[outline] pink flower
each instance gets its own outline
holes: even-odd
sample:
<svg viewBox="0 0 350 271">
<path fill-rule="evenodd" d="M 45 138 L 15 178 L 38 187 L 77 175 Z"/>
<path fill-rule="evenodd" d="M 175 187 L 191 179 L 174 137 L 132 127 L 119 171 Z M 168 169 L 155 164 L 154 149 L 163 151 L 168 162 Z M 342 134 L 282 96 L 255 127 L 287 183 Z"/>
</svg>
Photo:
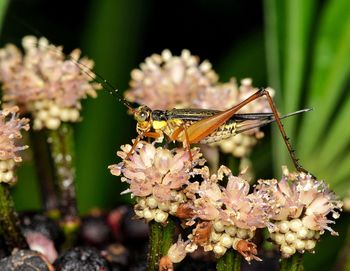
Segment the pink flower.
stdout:
<svg viewBox="0 0 350 271">
<path fill-rule="evenodd" d="M 169 50 L 164 50 L 161 55 L 155 54 L 149 57 L 140 65 L 140 69 L 136 69 L 131 72 L 132 79 L 130 83 L 130 89 L 125 94 L 126 99 L 131 102 L 135 102 L 139 104 L 146 105 L 152 109 L 190 108 L 191 106 L 192 96 L 199 92 L 203 91 L 217 81 L 217 76 L 211 68 L 211 64 L 207 61 L 203 61 L 200 65 L 198 57 L 192 56 L 188 50 L 183 50 L 180 56 L 173 56 Z"/>
<path fill-rule="evenodd" d="M 23 38 L 24 55 L 13 45 L 9 44 L 0 50 L 0 79 L 3 83 L 3 89 L 4 93 L 3 98 L 6 104 L 17 105 L 21 108 L 21 111 L 28 111 L 34 115 L 34 129 L 40 129 L 44 127 L 51 129 L 55 129 L 59 126 L 61 121 L 70 121 L 75 122 L 79 120 L 80 116 L 79 111 L 81 108 L 80 100 L 89 96 L 96 97 L 96 90 L 101 87 L 97 84 L 88 82 L 95 76 L 89 71 L 93 66 L 93 62 L 85 58 L 80 59 L 80 51 L 77 49 L 70 54 L 70 59 L 66 59 L 61 47 L 51 46 L 45 38 L 37 39 L 31 36 L 27 36 Z"/>
<path fill-rule="evenodd" d="M 28 119 L 24 118 L 19 119 L 17 114 L 18 110 L 18 107 L 13 107 L 1 110 L 0 111 L 0 182 L 15 182 L 14 173 L 14 167 L 16 162 L 22 161 L 22 158 L 18 154 L 18 152 L 27 148 L 29 146 L 19 146 L 17 141 L 22 137 L 21 132 L 22 129 L 27 130 L 29 129 Z"/>
<path fill-rule="evenodd" d="M 171 150 L 165 149 L 161 147 L 156 148 L 154 145 L 144 142 L 140 142 L 133 153 L 127 158 L 131 147 L 130 145 L 122 146 L 122 150 L 116 154 L 124 160 L 119 164 L 108 166 L 112 174 L 118 176 L 122 175 L 122 180 L 130 184 L 130 191 L 134 196 L 145 197 L 153 194 L 158 201 L 167 201 L 172 199 L 171 190 L 180 190 L 182 186 L 186 185 L 191 177 L 190 172 L 195 164 L 204 164 L 197 147 L 191 150 L 193 162 L 189 161 L 189 154 L 187 150 L 178 148 Z"/>
</svg>

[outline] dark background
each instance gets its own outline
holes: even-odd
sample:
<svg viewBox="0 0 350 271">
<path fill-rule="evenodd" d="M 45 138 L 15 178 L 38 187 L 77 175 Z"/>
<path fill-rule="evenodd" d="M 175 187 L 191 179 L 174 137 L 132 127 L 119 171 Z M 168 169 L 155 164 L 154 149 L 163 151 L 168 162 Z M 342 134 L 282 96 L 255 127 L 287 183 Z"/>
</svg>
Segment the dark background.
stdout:
<svg viewBox="0 0 350 271">
<path fill-rule="evenodd" d="M 131 70 L 136 67 L 148 56 L 168 48 L 176 55 L 186 48 L 203 60 L 208 59 L 220 76 L 220 81 L 226 81 L 233 76 L 239 80 L 250 76 L 257 87 L 271 86 L 276 89 L 276 99 L 280 113 L 285 113 L 311 106 L 315 111 L 286 122 L 286 129 L 304 166 L 321 179 L 325 179 L 340 196 L 349 195 L 350 179 L 350 127 L 348 123 L 350 108 L 349 76 L 350 72 L 350 2 L 346 0 L 317 1 L 287 0 L 244 1 L 222 0 L 215 1 L 195 0 L 188 1 L 134 0 L 77 1 L 11 0 L 9 5 L 1 36 L 2 44 L 9 42 L 19 44 L 24 35 L 46 36 L 53 44 L 64 46 L 66 54 L 78 47 L 96 63 L 94 70 L 122 92 L 127 89 Z M 119 162 L 115 154 L 121 144 L 129 143 L 136 133 L 133 118 L 127 115 L 125 107 L 107 92 L 101 91 L 98 98 L 84 101 L 83 113 L 84 121 L 76 125 L 77 186 L 79 210 L 84 214 L 94 207 L 108 209 L 129 200 L 129 196 L 121 197 L 120 193 L 123 189 L 118 179 L 109 173 L 106 166 Z M 280 136 L 266 127 L 266 136 L 252 154 L 254 168 L 259 178 L 279 178 L 281 165 L 290 161 Z M 313 255 L 308 254 L 306 258 L 306 270 L 329 270 L 346 236 L 348 218 L 344 213 L 335 228 L 341 233 L 339 238 L 332 237 L 327 233 Z M 13 189 L 18 210 L 41 208 L 32 162 L 27 150 L 25 162 L 19 171 L 19 184 Z"/>
<path fill-rule="evenodd" d="M 258 1 L 138 1 L 61 1 L 56 3 L 49 1 L 27 1 L 15 0 L 10 3 L 2 34 L 3 42 L 10 42 L 20 44 L 22 37 L 29 34 L 46 37 L 54 44 L 64 46 L 66 54 L 78 47 L 82 49 L 83 54 L 95 60 L 95 71 L 121 91 L 127 89 L 131 70 L 136 67 L 148 56 L 154 53 L 159 53 L 167 47 L 175 54 L 180 54 L 182 49 L 187 48 L 194 54 L 200 56 L 201 60 L 209 59 L 222 80 L 227 80 L 233 76 L 239 78 L 252 77 L 256 86 L 266 86 L 266 76 L 264 48 L 262 3 Z M 131 117 L 127 116 L 125 107 L 106 92 L 100 92 L 98 100 L 90 99 L 84 102 L 83 122 L 76 126 L 77 168 L 79 207 L 84 212 L 95 206 L 109 208 L 120 201 L 118 180 L 109 173 L 107 166 L 118 161 L 114 155 L 121 144 L 129 143 L 131 138 L 135 135 L 135 124 Z M 39 200 L 35 201 L 31 198 L 24 199 L 21 192 L 26 193 L 28 188 L 20 184 L 17 188 L 18 208 L 36 208 L 40 206 Z M 23 183 L 35 178 L 28 171 L 30 166 L 28 161 Z M 33 180 L 30 189 L 35 185 Z"/>
</svg>

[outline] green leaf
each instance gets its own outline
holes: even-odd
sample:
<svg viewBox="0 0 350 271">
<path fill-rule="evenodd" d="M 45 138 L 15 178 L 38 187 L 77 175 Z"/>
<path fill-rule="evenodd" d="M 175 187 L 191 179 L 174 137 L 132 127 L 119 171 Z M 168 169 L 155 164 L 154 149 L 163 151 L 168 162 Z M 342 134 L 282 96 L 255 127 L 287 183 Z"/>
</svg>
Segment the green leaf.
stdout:
<svg viewBox="0 0 350 271">
<path fill-rule="evenodd" d="M 307 53 L 310 43 L 310 33 L 313 20 L 315 13 L 315 0 L 288 0 L 286 6 L 286 38 L 284 54 L 284 80 L 282 85 L 283 87 L 283 102 L 284 100 L 283 108 L 286 113 L 299 109 L 307 62 Z M 286 123 L 286 127 L 288 127 L 290 137 L 294 138 L 296 122 L 298 118 L 295 117 L 290 119 Z"/>
<path fill-rule="evenodd" d="M 269 85 L 276 90 L 276 94 L 274 98 L 278 106 L 283 106 L 281 94 L 283 75 L 282 76 L 283 64 L 284 47 L 285 35 L 285 1 L 271 0 L 264 0 L 265 33 L 267 65 Z M 280 135 L 276 128 L 274 128 L 272 134 L 272 139 L 273 143 L 272 145 L 274 156 L 274 172 L 279 172 L 281 164 L 285 164 L 287 160 L 285 151 L 282 147 L 283 142 L 280 139 Z"/>
<path fill-rule="evenodd" d="M 302 157 L 311 157 L 314 152 L 318 147 L 324 136 L 325 130 L 330 121 L 338 102 L 341 98 L 342 91 L 350 73 L 350 18 L 348 15 L 350 8 L 350 1 L 346 0 L 332 0 L 327 3 L 324 9 L 321 20 L 319 30 L 317 34 L 316 45 L 313 64 L 310 79 L 310 87 L 308 104 L 315 109 L 316 114 L 309 114 L 304 120 L 301 131 L 300 140 L 298 140 L 298 148 L 302 153 Z"/>
<path fill-rule="evenodd" d="M 2 28 L 2 24 L 5 16 L 9 1 L 7 0 L 0 0 L 0 31 Z"/>
<path fill-rule="evenodd" d="M 327 130 L 327 133 L 325 133 L 322 140 L 322 144 L 320 148 L 320 153 L 317 160 L 320 168 L 324 168 L 337 158 L 344 150 L 346 150 L 350 142 L 350 128 L 349 124 L 350 108 L 350 96 L 348 95 L 345 102 L 341 107 L 339 112 L 331 125 Z"/>
</svg>

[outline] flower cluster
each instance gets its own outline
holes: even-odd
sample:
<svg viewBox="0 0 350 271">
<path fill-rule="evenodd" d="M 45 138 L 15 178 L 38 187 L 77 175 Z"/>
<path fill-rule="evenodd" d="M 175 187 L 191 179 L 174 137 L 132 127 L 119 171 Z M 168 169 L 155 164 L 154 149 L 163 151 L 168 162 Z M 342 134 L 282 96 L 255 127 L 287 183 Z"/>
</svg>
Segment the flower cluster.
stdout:
<svg viewBox="0 0 350 271">
<path fill-rule="evenodd" d="M 211 65 L 207 60 L 199 64 L 199 58 L 194 56 L 187 50 L 183 50 L 180 56 L 173 56 L 169 50 L 164 50 L 160 55 L 154 54 L 146 59 L 145 62 L 140 65 L 140 69 L 134 69 L 131 73 L 131 80 L 130 84 L 131 88 L 125 94 L 127 100 L 140 104 L 144 104 L 153 109 L 162 109 L 164 110 L 174 108 L 187 108 L 191 106 L 192 94 L 202 91 L 211 86 L 217 81 L 218 77 L 211 67 Z"/>
<path fill-rule="evenodd" d="M 80 51 L 77 49 L 71 52 L 68 60 L 62 51 L 62 47 L 51 46 L 45 38 L 38 39 L 32 36 L 25 36 L 22 43 L 25 53 L 24 55 L 18 48 L 11 44 L 6 45 L 0 52 L 0 79 L 3 83 L 3 99 L 6 104 L 11 105 L 18 105 L 22 112 L 28 112 L 32 114 L 34 119 L 33 128 L 38 129 L 46 128 L 51 129 L 57 129 L 61 122 L 77 122 L 80 118 L 80 111 L 81 107 L 80 100 L 89 96 L 95 97 L 99 85 L 88 82 L 95 76 L 89 72 L 93 66 L 93 62 L 86 58 L 80 59 Z"/>
<path fill-rule="evenodd" d="M 118 156 L 124 159 L 121 163 L 109 166 L 112 174 L 118 176 L 123 175 L 122 181 L 127 182 L 131 187 L 123 193 L 131 192 L 136 198 L 135 212 L 138 217 L 144 218 L 148 221 L 154 220 L 160 223 L 166 222 L 169 214 L 175 214 L 180 204 L 186 201 L 186 197 L 182 190 L 183 186 L 189 184 L 190 174 L 193 167 L 204 162 L 197 147 L 191 150 L 192 162 L 189 159 L 189 152 L 184 149 L 175 149 L 171 151 L 160 147 L 156 148 L 154 145 L 144 142 L 139 142 L 131 155 L 130 153 L 132 146 L 128 145 L 122 146 L 121 151 L 117 152 Z"/>
<path fill-rule="evenodd" d="M 329 189 L 323 181 L 315 180 L 310 174 L 302 173 L 289 173 L 285 167 L 281 181 L 274 180 L 260 180 L 256 188 L 256 193 L 265 201 L 274 206 L 274 212 L 271 219 L 275 226 L 270 235 L 271 238 L 280 248 L 283 257 L 288 257 L 292 255 L 297 251 L 301 253 L 305 251 L 313 251 L 319 238 L 326 230 L 330 231 L 333 236 L 338 234 L 328 225 L 336 223 L 332 219 L 339 219 L 339 212 L 342 207 L 342 202 L 337 200 L 335 196 Z M 332 214 L 330 218 L 329 214 Z"/>
<path fill-rule="evenodd" d="M 303 173 L 290 173 L 285 170 L 281 181 L 273 180 L 259 180 L 258 184 L 253 190 L 246 179 L 244 171 L 238 176 L 234 176 L 229 168 L 221 166 L 215 174 L 210 174 L 208 167 L 203 165 L 203 160 L 197 149 L 192 149 L 192 163 L 189 159 L 189 150 L 177 148 L 171 150 L 160 147 L 156 148 L 152 143 L 140 142 L 133 151 L 130 145 L 122 146 L 122 151 L 118 152 L 118 156 L 124 160 L 120 163 L 109 167 L 113 175 L 122 176 L 122 180 L 128 183 L 130 187 L 127 191 L 137 198 L 137 202 L 134 208 L 137 216 L 148 221 L 153 220 L 165 224 L 169 215 L 180 218 L 183 227 L 190 227 L 191 231 L 184 242 L 180 237 L 178 242 L 172 246 L 167 259 L 174 263 L 181 261 L 187 253 L 192 253 L 200 247 L 207 251 L 213 252 L 217 257 L 221 257 L 229 248 L 237 251 L 248 261 L 261 259 L 257 256 L 257 247 L 253 240 L 256 229 L 268 228 L 271 240 L 279 246 L 283 257 L 289 257 L 296 252 L 313 251 L 317 241 L 327 228 L 334 235 L 336 234 L 328 225 L 335 222 L 329 217 L 329 213 L 333 213 L 333 219 L 338 218 L 341 207 L 341 202 L 336 200 L 334 195 L 322 181 L 317 181 L 307 174 Z"/>
<path fill-rule="evenodd" d="M 188 50 L 183 50 L 181 56 L 173 56 L 169 50 L 164 50 L 161 55 L 155 54 L 149 57 L 140 65 L 140 69 L 136 69 L 131 72 L 131 76 L 130 89 L 125 92 L 126 100 L 140 104 L 146 105 L 152 109 L 160 109 L 165 110 L 175 108 L 191 108 L 221 110 L 225 110 L 230 108 L 247 98 L 259 89 L 253 87 L 251 79 L 243 79 L 239 87 L 235 79 L 225 83 L 218 82 L 218 77 L 211 67 L 211 64 L 207 61 L 200 63 L 198 57 L 192 56 Z M 224 153 L 231 153 L 236 157 L 244 157 L 249 155 L 252 149 L 256 144 L 258 139 L 263 138 L 263 133 L 256 128 L 222 141 L 212 144 L 219 147 Z M 238 113 L 262 113 L 271 112 L 271 108 L 265 98 L 260 98 L 241 109 Z M 267 89 L 272 97 L 274 93 L 272 89 Z"/>
<path fill-rule="evenodd" d="M 268 226 L 269 222 L 270 210 L 265 202 L 254 193 L 249 194 L 250 187 L 243 175 L 238 177 L 233 175 L 230 169 L 222 165 L 216 174 L 210 175 L 208 167 L 203 167 L 199 169 L 194 169 L 195 173 L 200 175 L 202 180 L 200 184 L 197 182 L 192 182 L 185 190 L 188 194 L 187 190 L 194 192 L 191 202 L 185 203 L 192 206 L 192 217 L 187 218 L 192 219 L 185 224 L 192 225 L 191 221 L 196 220 L 196 225 L 192 232 L 188 237 L 191 241 L 186 248 L 190 252 L 199 246 L 203 247 L 205 251 L 213 251 L 217 257 L 222 256 L 229 248 L 233 248 L 243 255 L 246 260 L 259 259 L 256 255 L 257 252 L 255 244 L 251 242 L 257 228 L 264 228 Z M 227 181 L 226 187 L 221 186 Z M 178 210 L 178 215 L 182 216 Z"/>
<path fill-rule="evenodd" d="M 18 146 L 16 141 L 21 137 L 21 129 L 28 130 L 29 128 L 28 119 L 24 118 L 19 119 L 17 114 L 18 110 L 18 107 L 12 107 L 6 109 L 0 110 L 0 182 L 11 183 L 15 182 L 14 171 L 15 164 L 22 161 L 21 157 L 18 154 L 18 152 L 27 148 L 27 146 Z"/>
</svg>

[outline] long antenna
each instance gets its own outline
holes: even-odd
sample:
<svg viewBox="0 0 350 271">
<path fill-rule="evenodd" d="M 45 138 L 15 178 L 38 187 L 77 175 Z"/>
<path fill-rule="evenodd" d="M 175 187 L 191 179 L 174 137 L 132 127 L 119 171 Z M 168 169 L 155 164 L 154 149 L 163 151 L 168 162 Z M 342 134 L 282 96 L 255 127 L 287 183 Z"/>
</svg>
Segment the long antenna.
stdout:
<svg viewBox="0 0 350 271">
<path fill-rule="evenodd" d="M 58 53 L 62 53 L 65 57 L 65 59 L 69 60 L 80 68 L 82 72 L 83 72 L 93 80 L 100 84 L 101 84 L 102 88 L 109 92 L 112 95 L 117 98 L 119 102 L 123 103 L 127 108 L 133 112 L 135 110 L 128 101 L 119 94 L 119 90 L 116 88 L 108 81 L 99 74 L 84 64 L 79 62 L 79 59 L 75 59 L 70 55 L 65 54 L 62 50 L 59 49 L 59 46 L 57 46 L 49 40 L 38 30 L 28 24 L 22 19 L 12 14 L 11 16 L 22 25 L 33 33 L 39 37 L 37 38 L 43 37 L 47 40 L 49 44 L 47 47 L 49 49 L 57 52 Z"/>
</svg>

